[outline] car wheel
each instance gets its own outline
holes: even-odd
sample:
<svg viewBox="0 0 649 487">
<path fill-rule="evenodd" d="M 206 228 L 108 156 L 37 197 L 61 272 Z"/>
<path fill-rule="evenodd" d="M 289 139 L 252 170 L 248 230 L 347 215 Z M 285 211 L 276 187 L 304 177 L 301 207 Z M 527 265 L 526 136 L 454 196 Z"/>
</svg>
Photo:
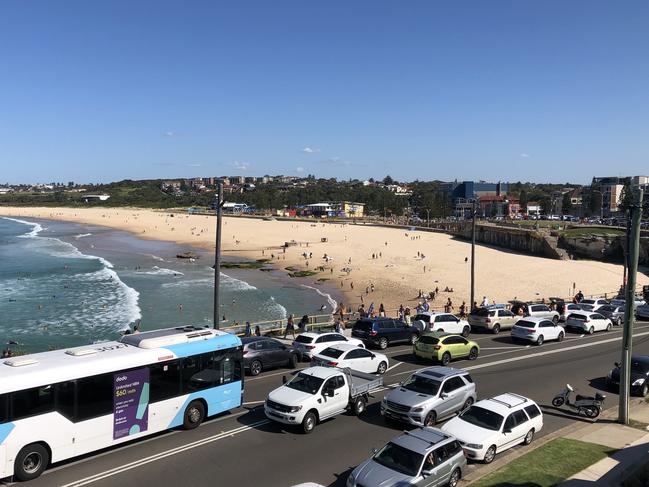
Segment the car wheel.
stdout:
<svg viewBox="0 0 649 487">
<path fill-rule="evenodd" d="M 449 479 L 448 486 L 451 487 L 456 487 L 461 477 L 461 474 L 460 469 L 455 469 L 452 473 Z"/>
<path fill-rule="evenodd" d="M 451 356 L 449 352 L 445 352 L 442 356 L 441 361 L 442 365 L 446 366 L 447 365 L 449 364 L 451 360 Z"/>
<path fill-rule="evenodd" d="M 591 326 L 588 331 L 588 334 L 592 335 L 594 332 L 594 328 L 595 327 Z"/>
<path fill-rule="evenodd" d="M 565 336 L 564 332 L 560 332 L 558 336 L 558 341 L 561 342 L 563 341 Z"/>
<path fill-rule="evenodd" d="M 377 371 L 378 374 L 383 375 L 387 371 L 388 365 L 385 361 L 382 361 L 379 365 Z"/>
<path fill-rule="evenodd" d="M 288 367 L 294 369 L 297 367 L 297 361 L 298 363 L 297 357 L 295 354 L 291 354 L 289 357 L 288 363 Z"/>
<path fill-rule="evenodd" d="M 14 476 L 21 481 L 28 481 L 36 478 L 42 474 L 49 464 L 49 452 L 44 446 L 38 443 L 33 443 L 22 448 L 19 452 L 14 461 Z"/>
<path fill-rule="evenodd" d="M 534 438 L 534 429 L 531 429 L 526 435 L 524 439 L 524 445 L 530 445 Z"/>
<path fill-rule="evenodd" d="M 382 350 L 386 349 L 388 345 L 388 341 L 387 338 L 384 337 L 379 340 L 379 348 Z"/>
<path fill-rule="evenodd" d="M 622 324 L 622 318 L 620 317 L 619 316 L 616 320 L 616 324 L 617 326 L 621 326 Z"/>
<path fill-rule="evenodd" d="M 366 403 L 363 397 L 358 397 L 354 400 L 353 407 L 353 411 L 356 416 L 358 416 L 364 412 L 366 408 Z"/>
<path fill-rule="evenodd" d="M 465 411 L 467 409 L 472 406 L 473 402 L 474 402 L 472 398 L 468 398 L 462 407 L 461 411 Z"/>
<path fill-rule="evenodd" d="M 444 329 L 439 329 L 435 331 L 439 332 L 437 333 L 444 333 Z"/>
<path fill-rule="evenodd" d="M 185 410 L 184 414 L 183 427 L 186 430 L 190 430 L 195 428 L 199 426 L 203 421 L 205 417 L 205 408 L 204 404 L 200 401 L 191 401 Z"/>
<path fill-rule="evenodd" d="M 554 324 L 557 324 L 559 320 L 559 317 L 555 315 L 556 316 L 553 316 L 552 320 Z"/>
<path fill-rule="evenodd" d="M 317 420 L 315 415 L 313 412 L 309 411 L 305 416 L 302 423 L 302 428 L 304 433 L 307 434 L 311 433 L 314 429 L 317 423 Z"/>
<path fill-rule="evenodd" d="M 469 353 L 469 357 L 468 355 L 469 360 L 476 360 L 478 356 L 478 348 L 476 347 L 472 347 Z"/>
<path fill-rule="evenodd" d="M 468 326 L 464 326 L 464 327 L 461 334 L 462 334 L 463 337 L 468 337 L 470 333 L 470 327 Z"/>
<path fill-rule="evenodd" d="M 411 345 L 412 345 L 416 344 L 419 338 L 419 336 L 415 333 L 414 333 L 410 336 L 410 340 L 409 341 Z"/>
<path fill-rule="evenodd" d="M 424 420 L 424 426 L 434 426 L 436 422 L 436 415 L 435 411 L 430 411 L 426 416 Z"/>
<path fill-rule="evenodd" d="M 252 376 L 256 376 L 260 374 L 262 370 L 262 365 L 260 361 L 256 360 L 254 360 L 254 361 L 250 363 L 249 369 Z"/>
<path fill-rule="evenodd" d="M 492 445 L 487 450 L 483 459 L 484 463 L 488 464 L 492 462 L 494 460 L 496 452 L 496 446 Z"/>
<path fill-rule="evenodd" d="M 611 323 L 608 323 L 606 329 L 607 332 L 611 331 L 612 326 Z"/>
<path fill-rule="evenodd" d="M 536 344 L 539 346 L 543 345 L 544 339 L 543 335 L 539 335 L 539 336 L 536 341 Z"/>
<path fill-rule="evenodd" d="M 500 326 L 499 324 L 495 324 L 492 329 L 492 333 L 494 334 L 498 334 L 500 331 Z"/>
<path fill-rule="evenodd" d="M 646 382 L 642 387 L 639 392 L 642 397 L 647 397 L 647 396 L 649 393 L 649 386 Z"/>
</svg>

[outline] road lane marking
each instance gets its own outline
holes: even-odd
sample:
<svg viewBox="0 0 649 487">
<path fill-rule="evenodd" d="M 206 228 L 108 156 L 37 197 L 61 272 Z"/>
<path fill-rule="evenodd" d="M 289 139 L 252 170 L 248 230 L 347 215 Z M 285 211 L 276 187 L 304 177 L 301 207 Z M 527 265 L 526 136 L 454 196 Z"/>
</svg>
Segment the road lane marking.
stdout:
<svg viewBox="0 0 649 487">
<path fill-rule="evenodd" d="M 81 487 L 127 471 L 170 456 L 180 453 L 229 437 L 233 436 L 270 423 L 270 420 L 266 419 L 247 426 L 244 426 L 220 433 L 185 445 L 126 464 L 122 466 L 107 470 L 91 476 L 66 484 L 60 487 Z"/>
<path fill-rule="evenodd" d="M 304 367 L 302 368 L 294 369 L 290 369 L 270 374 L 266 374 L 264 375 L 251 378 L 247 378 L 246 377 L 245 382 L 249 382 L 275 376 L 282 375 L 290 374 L 294 372 L 298 372 L 302 370 L 304 370 L 309 367 Z"/>
<path fill-rule="evenodd" d="M 393 365 L 386 370 L 386 372 L 391 370 L 398 366 L 403 364 L 405 362 L 398 362 L 394 365 Z"/>
</svg>

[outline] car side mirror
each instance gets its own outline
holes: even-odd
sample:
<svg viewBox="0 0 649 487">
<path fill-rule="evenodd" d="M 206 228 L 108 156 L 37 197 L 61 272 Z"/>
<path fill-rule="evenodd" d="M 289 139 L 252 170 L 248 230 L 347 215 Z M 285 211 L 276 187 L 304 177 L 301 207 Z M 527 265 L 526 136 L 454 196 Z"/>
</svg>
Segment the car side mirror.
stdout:
<svg viewBox="0 0 649 487">
<path fill-rule="evenodd" d="M 422 472 L 422 473 L 424 476 L 428 476 L 432 475 L 433 471 L 432 470 L 424 469 Z"/>
<path fill-rule="evenodd" d="M 614 363 L 615 367 L 620 368 L 620 366 L 619 362 L 616 362 Z"/>
<path fill-rule="evenodd" d="M 374 360 L 376 358 L 373 354 L 371 357 L 371 360 Z"/>
<path fill-rule="evenodd" d="M 329 397 L 333 397 L 334 395 L 334 390 L 332 389 L 328 389 L 325 391 L 325 395 Z"/>
<path fill-rule="evenodd" d="M 442 392 L 439 397 L 442 399 L 446 399 L 448 396 L 448 394 L 447 394 L 443 392 Z"/>
<path fill-rule="evenodd" d="M 286 384 L 287 382 L 287 378 L 285 374 L 284 376 L 283 374 L 282 379 L 283 384 Z"/>
<path fill-rule="evenodd" d="M 372 455 L 373 454 L 374 454 L 378 453 L 378 449 L 374 448 L 371 450 Z"/>
<path fill-rule="evenodd" d="M 502 432 L 506 433 L 510 433 L 513 431 L 509 428 L 507 428 Z"/>
</svg>

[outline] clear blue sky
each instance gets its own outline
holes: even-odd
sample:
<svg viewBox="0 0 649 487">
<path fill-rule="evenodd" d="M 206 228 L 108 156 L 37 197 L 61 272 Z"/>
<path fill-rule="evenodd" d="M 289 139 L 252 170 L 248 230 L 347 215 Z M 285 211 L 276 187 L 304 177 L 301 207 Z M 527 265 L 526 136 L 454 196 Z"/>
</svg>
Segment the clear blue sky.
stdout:
<svg viewBox="0 0 649 487">
<path fill-rule="evenodd" d="M 307 174 L 338 178 L 392 176 L 397 179 L 466 179 L 588 182 L 593 175 L 649 174 L 649 2 L 642 0 L 621 2 L 590 0 L 303 1 L 54 1 L 6 0 L 0 3 L 0 182 L 68 181 L 105 182 L 129 178 L 183 177 L 234 174 Z"/>
</svg>

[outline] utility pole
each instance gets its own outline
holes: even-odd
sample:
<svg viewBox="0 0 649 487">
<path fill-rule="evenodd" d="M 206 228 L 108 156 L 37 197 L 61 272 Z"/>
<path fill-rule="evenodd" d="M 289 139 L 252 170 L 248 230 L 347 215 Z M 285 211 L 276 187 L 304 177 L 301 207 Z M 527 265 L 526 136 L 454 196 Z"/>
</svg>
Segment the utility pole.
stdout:
<svg viewBox="0 0 649 487">
<path fill-rule="evenodd" d="M 218 182 L 217 198 L 215 206 L 216 214 L 216 233 L 214 275 L 214 293 L 213 304 L 214 308 L 213 315 L 213 329 L 219 329 L 220 317 L 219 319 L 220 311 L 219 299 L 220 285 L 221 246 L 221 226 L 222 222 L 223 190 L 223 182 Z"/>
<path fill-rule="evenodd" d="M 618 423 L 629 424 L 630 371 L 632 351 L 632 338 L 634 319 L 634 310 L 636 279 L 639 255 L 643 195 L 642 187 L 637 187 L 634 192 L 634 196 L 630 211 L 630 215 L 632 219 L 628 262 L 627 285 L 625 290 L 626 299 L 622 348 L 622 360 L 620 366 L 619 405 L 619 412 Z"/>
<path fill-rule="evenodd" d="M 430 209 L 426 209 L 427 215 L 427 227 L 430 227 Z"/>
<path fill-rule="evenodd" d="M 631 227 L 631 214 L 630 209 L 627 208 L 625 213 L 626 215 L 626 229 L 625 236 L 624 257 L 624 262 L 623 285 L 623 292 L 627 293 L 626 292 L 629 257 L 630 235 Z"/>
<path fill-rule="evenodd" d="M 472 312 L 474 306 L 475 298 L 475 250 L 476 228 L 476 214 L 477 212 L 475 199 L 474 198 L 472 208 L 472 230 L 471 253 L 471 284 L 470 301 L 469 308 Z"/>
</svg>

